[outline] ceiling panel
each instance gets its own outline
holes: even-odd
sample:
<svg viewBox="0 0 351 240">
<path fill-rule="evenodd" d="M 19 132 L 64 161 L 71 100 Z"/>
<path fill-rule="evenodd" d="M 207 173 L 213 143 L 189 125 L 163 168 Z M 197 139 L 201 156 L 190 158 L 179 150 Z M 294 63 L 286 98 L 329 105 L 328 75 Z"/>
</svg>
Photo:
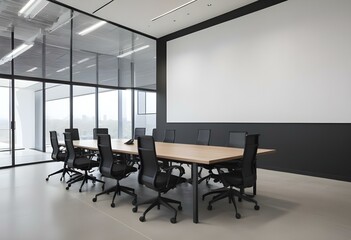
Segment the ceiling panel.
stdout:
<svg viewBox="0 0 351 240">
<path fill-rule="evenodd" d="M 154 21 L 150 20 L 177 7 L 190 1 L 191 0 L 174 0 L 170 1 L 160 0 L 150 0 L 146 1 L 138 0 L 114 0 L 105 7 L 95 13 L 94 15 L 127 27 L 144 33 L 158 38 L 201 22 L 228 12 L 256 1 L 253 0 L 198 0 L 182 8 Z M 98 9 L 110 1 L 111 0 L 84 0 L 84 5 L 82 0 L 60 0 L 58 1 L 91 14 Z"/>
</svg>

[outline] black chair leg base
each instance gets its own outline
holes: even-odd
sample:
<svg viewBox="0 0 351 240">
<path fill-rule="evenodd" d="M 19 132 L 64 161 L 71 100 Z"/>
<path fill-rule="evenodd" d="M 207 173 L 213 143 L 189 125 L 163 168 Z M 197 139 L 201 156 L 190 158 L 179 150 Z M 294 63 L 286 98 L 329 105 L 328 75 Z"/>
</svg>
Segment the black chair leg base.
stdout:
<svg viewBox="0 0 351 240">
<path fill-rule="evenodd" d="M 240 219 L 241 217 L 242 216 L 238 213 L 236 213 L 235 217 L 237 218 L 235 219 Z"/>
<path fill-rule="evenodd" d="M 177 223 L 176 217 L 174 217 L 170 219 L 170 222 L 173 224 Z"/>
<path fill-rule="evenodd" d="M 255 205 L 254 208 L 257 212 L 260 208 L 260 206 L 259 205 Z"/>
<path fill-rule="evenodd" d="M 139 218 L 140 222 L 145 222 L 146 218 L 145 220 L 145 216 L 142 216 Z"/>
</svg>

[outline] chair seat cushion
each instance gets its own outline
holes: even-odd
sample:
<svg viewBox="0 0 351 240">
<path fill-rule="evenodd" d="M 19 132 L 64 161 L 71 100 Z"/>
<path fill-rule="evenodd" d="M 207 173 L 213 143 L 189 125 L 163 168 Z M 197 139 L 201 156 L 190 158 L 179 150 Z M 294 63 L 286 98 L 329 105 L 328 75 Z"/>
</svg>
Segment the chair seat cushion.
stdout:
<svg viewBox="0 0 351 240">
<path fill-rule="evenodd" d="M 138 170 L 134 167 L 122 164 L 114 164 L 112 168 L 111 174 L 113 175 L 111 176 L 115 176 L 117 177 L 128 174 L 132 172 L 136 172 Z"/>
<path fill-rule="evenodd" d="M 243 185 L 243 179 L 241 173 L 242 172 L 236 171 L 233 172 L 223 173 L 221 176 L 224 181 L 231 186 L 238 187 Z M 251 187 L 255 183 L 255 179 L 254 176 L 253 176 L 246 179 L 245 184 L 243 187 Z"/>
<path fill-rule="evenodd" d="M 162 191 L 171 189 L 175 187 L 176 187 L 176 185 L 187 181 L 185 180 L 187 179 L 173 175 L 171 175 L 169 181 L 168 186 L 167 184 L 168 178 L 168 174 L 162 172 L 157 175 L 155 184 L 156 188 Z"/>
<path fill-rule="evenodd" d="M 57 157 L 57 161 L 66 161 L 67 155 L 66 153 L 62 152 L 58 152 Z"/>
<path fill-rule="evenodd" d="M 99 162 L 92 160 L 88 158 L 85 158 L 79 157 L 77 158 L 76 158 L 74 163 L 74 167 L 83 170 L 89 170 L 95 167 L 97 167 L 99 166 Z"/>
</svg>

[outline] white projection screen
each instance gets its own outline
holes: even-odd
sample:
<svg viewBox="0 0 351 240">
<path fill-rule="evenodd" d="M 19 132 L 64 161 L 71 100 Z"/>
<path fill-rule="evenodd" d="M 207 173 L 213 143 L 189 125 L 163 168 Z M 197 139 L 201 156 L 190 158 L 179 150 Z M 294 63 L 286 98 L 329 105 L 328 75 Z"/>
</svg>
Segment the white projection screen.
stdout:
<svg viewBox="0 0 351 240">
<path fill-rule="evenodd" d="M 332 1 L 328 0 L 290 0 L 275 6 L 211 27 L 167 42 L 167 122 L 205 122 L 230 123 L 234 122 L 271 123 L 351 123 L 351 27 L 345 28 L 351 21 L 351 1 L 347 0 Z"/>
</svg>

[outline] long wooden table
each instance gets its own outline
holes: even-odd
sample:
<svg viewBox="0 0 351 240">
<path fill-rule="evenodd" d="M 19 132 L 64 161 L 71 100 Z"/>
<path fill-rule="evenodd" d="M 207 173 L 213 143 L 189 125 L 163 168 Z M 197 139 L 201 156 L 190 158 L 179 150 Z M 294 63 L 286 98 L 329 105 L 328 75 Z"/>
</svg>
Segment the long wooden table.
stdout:
<svg viewBox="0 0 351 240">
<path fill-rule="evenodd" d="M 192 164 L 191 172 L 192 174 L 193 198 L 193 222 L 198 224 L 198 164 L 211 164 L 233 160 L 242 158 L 244 149 L 238 148 L 214 146 L 210 146 L 187 144 L 171 143 L 155 142 L 157 158 L 164 159 L 171 161 L 175 161 Z M 138 155 L 137 141 L 135 141 L 133 145 L 127 145 L 123 143 L 127 141 L 127 139 L 113 139 L 111 141 L 113 153 L 123 153 L 127 154 Z M 73 142 L 74 146 L 77 147 L 93 150 L 97 150 L 97 140 L 78 140 Z M 274 149 L 258 149 L 257 155 L 261 155 L 271 153 L 275 151 Z"/>
</svg>

